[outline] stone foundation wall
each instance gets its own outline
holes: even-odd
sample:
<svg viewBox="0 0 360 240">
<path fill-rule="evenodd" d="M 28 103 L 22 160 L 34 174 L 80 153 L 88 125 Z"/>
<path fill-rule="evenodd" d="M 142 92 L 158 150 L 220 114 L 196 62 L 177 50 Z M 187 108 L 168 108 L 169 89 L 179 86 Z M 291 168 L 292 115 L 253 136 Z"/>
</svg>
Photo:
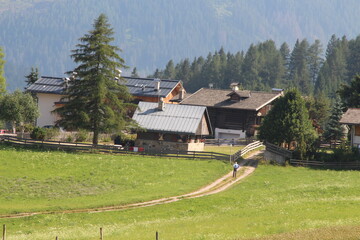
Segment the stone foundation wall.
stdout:
<svg viewBox="0 0 360 240">
<path fill-rule="evenodd" d="M 273 161 L 278 163 L 279 164 L 284 165 L 286 160 L 286 158 L 285 157 L 269 151 L 265 151 L 264 154 L 264 159 L 267 161 Z"/>
<path fill-rule="evenodd" d="M 164 151 L 168 150 L 175 151 L 203 151 L 204 149 L 204 143 L 198 142 L 187 143 L 179 142 L 170 142 L 166 141 L 150 140 L 138 139 L 136 140 L 135 141 L 135 146 L 139 147 L 143 147 L 145 151 L 154 150 L 158 151 L 162 150 Z"/>
</svg>

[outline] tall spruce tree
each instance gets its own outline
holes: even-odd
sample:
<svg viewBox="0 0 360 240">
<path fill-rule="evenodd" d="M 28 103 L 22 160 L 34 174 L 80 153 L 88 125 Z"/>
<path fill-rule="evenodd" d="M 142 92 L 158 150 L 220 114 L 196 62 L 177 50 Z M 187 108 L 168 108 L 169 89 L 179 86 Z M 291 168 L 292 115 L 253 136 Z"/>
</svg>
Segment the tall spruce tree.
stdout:
<svg viewBox="0 0 360 240">
<path fill-rule="evenodd" d="M 78 65 L 74 70 L 75 76 L 68 86 L 67 95 L 68 103 L 54 111 L 60 114 L 61 118 L 57 123 L 65 128 L 76 129 L 80 128 L 89 130 L 93 132 L 93 144 L 97 146 L 99 139 L 99 134 L 103 132 L 108 132 L 116 130 L 121 130 L 127 127 L 133 121 L 127 115 L 129 108 L 135 108 L 135 105 L 128 103 L 132 98 L 126 86 L 118 83 L 122 80 L 118 73 L 118 69 L 125 68 L 124 61 L 118 54 L 121 49 L 110 44 L 114 39 L 112 36 L 114 33 L 105 15 L 101 14 L 94 22 L 93 29 L 79 39 L 81 43 L 77 44 L 77 49 L 73 50 L 71 56 Z"/>
<path fill-rule="evenodd" d="M 301 95 L 297 89 L 289 89 L 285 95 L 277 100 L 271 110 L 265 117 L 263 123 L 260 128 L 260 139 L 279 145 L 285 143 L 289 148 L 292 142 L 297 142 L 297 149 L 300 153 L 301 157 L 304 157 L 307 151 L 316 139 L 316 133 L 313 127 L 307 110 L 305 106 L 305 103 Z"/>
<path fill-rule="evenodd" d="M 343 137 L 343 129 L 340 123 L 339 122 L 343 114 L 343 105 L 340 99 L 341 98 L 336 98 L 336 99 L 332 108 L 328 123 L 327 123 L 324 134 L 325 139 L 334 140 L 338 140 Z"/>
<path fill-rule="evenodd" d="M 6 91 L 6 80 L 4 74 L 4 68 L 5 62 L 4 58 L 5 56 L 1 47 L 0 48 L 0 95 L 5 93 Z"/>
<path fill-rule="evenodd" d="M 360 75 L 357 75 L 350 83 L 349 85 L 345 84 L 342 85 L 338 92 L 342 100 L 347 108 L 360 108 Z"/>
</svg>

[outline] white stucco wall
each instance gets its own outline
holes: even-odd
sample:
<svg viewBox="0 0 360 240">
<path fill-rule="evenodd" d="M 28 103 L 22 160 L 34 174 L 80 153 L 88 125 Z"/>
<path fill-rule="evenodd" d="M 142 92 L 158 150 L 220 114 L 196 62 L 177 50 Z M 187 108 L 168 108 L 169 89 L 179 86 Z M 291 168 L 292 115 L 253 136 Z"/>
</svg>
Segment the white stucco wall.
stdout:
<svg viewBox="0 0 360 240">
<path fill-rule="evenodd" d="M 57 118 L 56 114 L 51 113 L 55 108 L 55 102 L 59 102 L 63 95 L 51 94 L 39 93 L 37 94 L 38 100 L 38 104 L 40 115 L 38 119 L 37 120 L 37 126 L 42 127 L 46 125 L 54 125 Z"/>
<path fill-rule="evenodd" d="M 215 138 L 231 139 L 240 138 L 245 138 L 246 136 L 246 135 L 245 131 L 239 130 L 227 129 L 215 128 Z"/>
</svg>

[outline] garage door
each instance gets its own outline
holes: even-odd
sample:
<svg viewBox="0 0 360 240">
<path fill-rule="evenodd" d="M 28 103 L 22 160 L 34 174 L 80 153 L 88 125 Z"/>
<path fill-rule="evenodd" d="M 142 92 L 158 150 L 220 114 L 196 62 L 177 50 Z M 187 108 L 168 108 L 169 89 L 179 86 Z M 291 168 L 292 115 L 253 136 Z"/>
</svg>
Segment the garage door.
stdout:
<svg viewBox="0 0 360 240">
<path fill-rule="evenodd" d="M 240 136 L 239 134 L 225 133 L 219 133 L 218 138 L 223 139 L 236 139 L 240 137 Z"/>
</svg>

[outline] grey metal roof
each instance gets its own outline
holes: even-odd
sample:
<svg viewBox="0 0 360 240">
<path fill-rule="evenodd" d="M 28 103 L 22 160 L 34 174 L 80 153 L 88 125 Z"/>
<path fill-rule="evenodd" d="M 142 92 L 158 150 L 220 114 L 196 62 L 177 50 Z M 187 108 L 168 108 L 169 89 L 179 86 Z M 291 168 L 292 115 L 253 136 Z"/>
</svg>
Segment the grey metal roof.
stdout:
<svg viewBox="0 0 360 240">
<path fill-rule="evenodd" d="M 196 106 L 173 104 L 165 104 L 165 107 L 163 111 L 158 109 L 158 103 L 148 102 L 139 102 L 139 109 L 136 110 L 133 116 L 133 118 L 139 125 L 145 129 L 150 132 L 175 133 L 180 134 L 184 134 L 195 135 L 198 128 L 205 113 L 206 118 L 207 116 L 207 112 L 206 107 L 200 106 Z"/>
<path fill-rule="evenodd" d="M 64 80 L 63 78 L 51 77 L 47 77 L 43 76 L 33 84 L 28 87 L 27 90 L 28 91 L 38 93 L 44 93 L 59 94 L 63 94 L 64 90 Z"/>
<path fill-rule="evenodd" d="M 128 87 L 130 93 L 134 96 L 160 97 L 167 97 L 172 91 L 181 81 L 179 80 L 168 80 L 166 79 L 160 80 L 160 91 L 154 91 L 155 83 L 154 79 L 150 78 L 142 78 L 122 77 L 124 81 L 121 82 Z M 27 88 L 27 91 L 38 93 L 64 94 L 65 86 L 64 82 L 64 78 L 42 76 L 42 77 L 33 84 Z"/>
</svg>

